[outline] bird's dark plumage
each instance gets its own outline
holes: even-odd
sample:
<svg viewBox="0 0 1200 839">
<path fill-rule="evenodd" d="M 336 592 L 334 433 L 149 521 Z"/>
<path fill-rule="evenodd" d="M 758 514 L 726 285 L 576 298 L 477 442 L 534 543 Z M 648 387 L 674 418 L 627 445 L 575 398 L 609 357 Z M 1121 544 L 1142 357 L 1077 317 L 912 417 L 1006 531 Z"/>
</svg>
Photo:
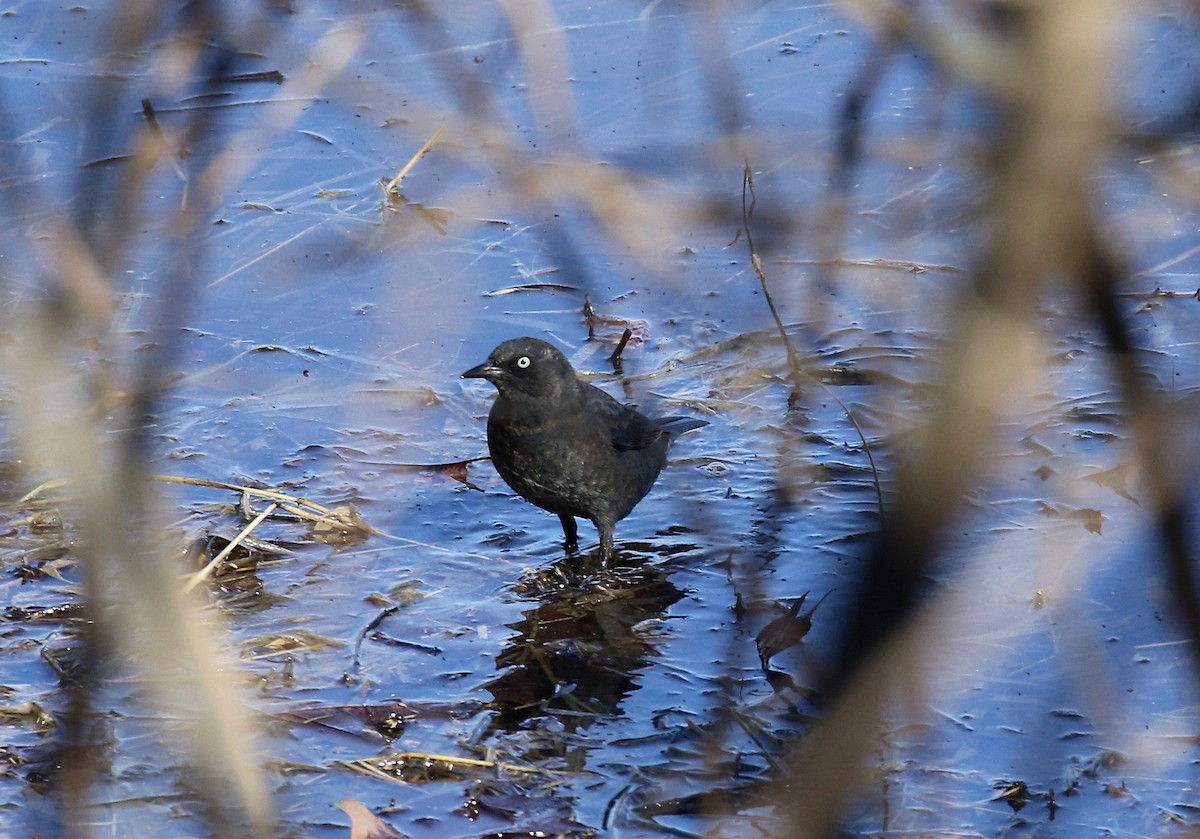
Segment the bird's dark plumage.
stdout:
<svg viewBox="0 0 1200 839">
<path fill-rule="evenodd" d="M 679 416 L 653 420 L 578 378 L 566 357 L 558 349 L 539 339 L 525 337 L 508 340 L 496 347 L 485 362 L 461 374 L 465 378 L 485 378 L 497 387 L 498 395 L 488 417 L 488 444 L 494 466 L 508 485 L 528 501 L 559 516 L 569 551 L 577 547 L 576 517 L 592 520 L 600 533 L 602 557 L 610 559 L 613 547 L 613 529 L 649 491 L 666 462 L 667 449 L 674 436 L 708 424 L 704 421 Z"/>
</svg>

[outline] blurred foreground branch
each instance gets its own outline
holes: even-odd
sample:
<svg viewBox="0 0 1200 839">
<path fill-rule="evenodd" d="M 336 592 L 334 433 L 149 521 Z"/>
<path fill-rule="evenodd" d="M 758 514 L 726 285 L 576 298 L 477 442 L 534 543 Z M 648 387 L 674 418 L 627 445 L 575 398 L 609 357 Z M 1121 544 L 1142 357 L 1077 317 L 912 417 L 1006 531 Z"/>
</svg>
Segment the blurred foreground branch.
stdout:
<svg viewBox="0 0 1200 839">
<path fill-rule="evenodd" d="M 994 141 L 986 241 L 976 258 L 975 280 L 959 301 L 957 327 L 942 357 L 940 385 L 923 427 L 898 466 L 894 504 L 866 564 L 854 607 L 841 636 L 830 693 L 829 714 L 793 757 L 794 775 L 780 782 L 779 798 L 802 836 L 823 836 L 833 831 L 846 798 L 862 775 L 892 703 L 920 692 L 923 674 L 931 665 L 917 618 L 926 577 L 946 528 L 957 516 L 963 497 L 976 485 L 990 451 L 989 441 L 1011 394 L 1037 375 L 1036 354 L 1041 328 L 1036 303 L 1052 282 L 1061 278 L 1075 286 L 1105 327 L 1141 461 L 1152 478 L 1152 493 L 1180 606 L 1194 641 L 1200 638 L 1200 628 L 1182 521 L 1182 474 L 1171 463 L 1172 440 L 1164 414 L 1147 389 L 1114 297 L 1121 273 L 1106 253 L 1094 211 L 1093 176 L 1116 140 L 1113 89 L 1128 10 L 1115 0 L 1021 4 L 1018 22 L 988 55 L 1012 54 L 1019 60 L 993 63 L 996 120 L 1003 128 Z M 881 29 L 913 39 L 923 30 L 904 7 L 881 4 L 888 11 Z M 941 52 L 927 38 L 909 42 L 926 54 Z M 852 183 L 844 172 L 832 178 L 836 184 Z M 853 165 L 853 156 L 842 154 L 840 165 Z"/>
<path fill-rule="evenodd" d="M 200 600 L 181 591 L 179 556 L 167 537 L 158 490 L 151 485 L 150 464 L 155 455 L 155 418 L 175 364 L 181 327 L 187 323 L 202 270 L 206 236 L 223 189 L 254 159 L 246 148 L 264 148 L 267 134 L 294 119 L 301 106 L 289 100 L 230 148 L 220 147 L 216 108 L 189 110 L 182 130 L 168 140 L 154 114 L 151 93 L 139 111 L 124 108 L 137 73 L 117 72 L 131 54 L 148 49 L 166 6 L 124 3 L 111 9 L 107 71 L 80 88 L 86 155 L 118 164 L 97 168 L 80 165 L 71 216 L 59 217 L 41 239 L 42 279 L 43 297 L 11 313 L 9 328 L 17 336 L 5 358 L 21 393 L 16 433 L 27 463 L 70 482 L 80 537 L 73 546 L 84 572 L 86 622 L 81 622 L 82 646 L 60 730 L 62 779 L 53 787 L 57 835 L 87 835 L 98 820 L 92 807 L 109 747 L 99 739 L 97 719 L 106 716 L 106 687 L 114 678 L 144 680 L 153 714 L 163 728 L 162 738 L 188 764 L 186 787 L 203 805 L 214 836 L 265 836 L 273 832 L 273 816 L 236 673 Z M 180 27 L 161 42 L 162 59 L 177 62 L 166 79 L 196 86 L 196 96 L 212 94 L 230 73 L 241 48 L 270 28 L 229 32 L 219 3 L 189 3 L 170 24 Z M 145 345 L 134 348 L 119 300 L 128 292 L 120 281 L 147 228 L 165 253 L 146 302 Z M 318 47 L 297 83 L 312 89 L 345 59 Z M 177 211 L 163 218 L 142 217 L 149 190 L 178 190 Z M 13 187 L 3 195 L 13 217 L 30 216 L 28 205 L 44 203 Z M 80 364 L 79 346 L 100 346 L 106 363 Z M 19 161 L 6 161 L 7 169 L 18 171 Z"/>
</svg>

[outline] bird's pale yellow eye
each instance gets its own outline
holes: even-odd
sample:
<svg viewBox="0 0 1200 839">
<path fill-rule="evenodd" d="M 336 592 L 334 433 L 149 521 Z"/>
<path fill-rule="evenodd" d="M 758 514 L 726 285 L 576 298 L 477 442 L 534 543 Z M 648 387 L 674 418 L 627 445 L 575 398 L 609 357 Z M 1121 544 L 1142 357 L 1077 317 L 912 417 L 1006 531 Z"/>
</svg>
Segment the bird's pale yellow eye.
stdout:
<svg viewBox="0 0 1200 839">
<path fill-rule="evenodd" d="M 531 364 L 531 359 L 527 356 L 520 356 L 516 361 L 516 366 L 519 368 L 524 369 L 528 368 Z"/>
</svg>

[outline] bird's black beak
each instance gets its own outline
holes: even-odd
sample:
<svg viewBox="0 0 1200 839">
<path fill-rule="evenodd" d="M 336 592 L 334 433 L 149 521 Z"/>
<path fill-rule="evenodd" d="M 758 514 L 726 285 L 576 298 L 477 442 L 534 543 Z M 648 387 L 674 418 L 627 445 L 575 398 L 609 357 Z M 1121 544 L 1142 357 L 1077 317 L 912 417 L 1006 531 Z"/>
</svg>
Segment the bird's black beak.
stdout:
<svg viewBox="0 0 1200 839">
<path fill-rule="evenodd" d="M 493 380 L 502 373 L 502 369 L 488 360 L 481 364 L 475 366 L 461 374 L 461 378 L 479 378 Z"/>
</svg>

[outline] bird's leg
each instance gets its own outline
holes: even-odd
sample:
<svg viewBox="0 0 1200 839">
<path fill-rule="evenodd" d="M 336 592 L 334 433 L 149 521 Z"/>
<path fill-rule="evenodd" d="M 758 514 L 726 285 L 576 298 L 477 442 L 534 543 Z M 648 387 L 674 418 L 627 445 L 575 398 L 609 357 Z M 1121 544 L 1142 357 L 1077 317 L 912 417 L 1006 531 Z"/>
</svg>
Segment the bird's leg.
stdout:
<svg viewBox="0 0 1200 839">
<path fill-rule="evenodd" d="M 611 560 L 614 552 L 613 537 L 613 526 L 598 523 L 597 526 L 600 533 L 600 545 L 601 559 L 603 563 L 608 564 Z"/>
<path fill-rule="evenodd" d="M 560 521 L 563 529 L 565 539 L 564 548 L 568 553 L 573 553 L 578 549 L 577 523 L 573 515 L 566 514 L 559 514 Z"/>
</svg>

